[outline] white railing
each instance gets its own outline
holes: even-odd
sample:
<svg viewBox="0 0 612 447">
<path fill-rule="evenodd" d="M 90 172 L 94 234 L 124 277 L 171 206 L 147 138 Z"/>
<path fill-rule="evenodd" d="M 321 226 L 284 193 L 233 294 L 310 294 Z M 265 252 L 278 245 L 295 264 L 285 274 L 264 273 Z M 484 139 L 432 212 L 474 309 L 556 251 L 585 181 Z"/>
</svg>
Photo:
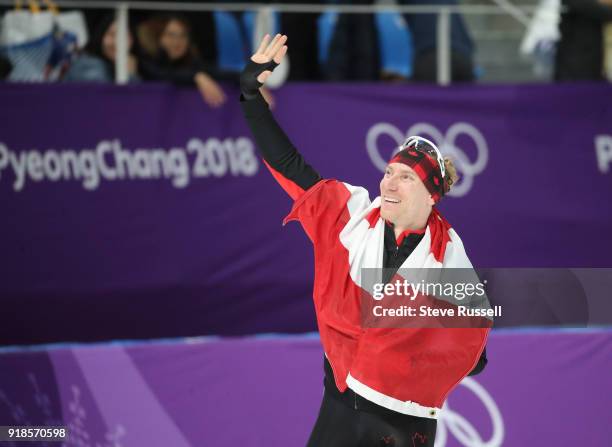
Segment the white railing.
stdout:
<svg viewBox="0 0 612 447">
<path fill-rule="evenodd" d="M 384 4 L 369 5 L 301 4 L 209 3 L 192 3 L 153 1 L 122 2 L 98 0 L 54 0 L 61 9 L 115 9 L 118 22 L 116 66 L 115 78 L 118 84 L 126 83 L 128 79 L 128 20 L 129 10 L 179 11 L 256 11 L 262 8 L 270 8 L 281 13 L 320 13 L 330 11 L 346 14 L 367 14 L 381 12 L 391 12 L 417 14 L 438 14 L 437 39 L 437 80 L 440 85 L 448 85 L 451 80 L 451 71 L 450 14 L 457 13 L 468 15 L 499 14 L 512 16 L 524 26 L 528 23 L 529 17 L 534 11 L 535 7 L 520 7 L 513 4 L 508 0 L 490 0 L 495 4 L 479 5 L 406 5 Z M 15 0 L 0 0 L 0 5 L 13 5 Z"/>
</svg>

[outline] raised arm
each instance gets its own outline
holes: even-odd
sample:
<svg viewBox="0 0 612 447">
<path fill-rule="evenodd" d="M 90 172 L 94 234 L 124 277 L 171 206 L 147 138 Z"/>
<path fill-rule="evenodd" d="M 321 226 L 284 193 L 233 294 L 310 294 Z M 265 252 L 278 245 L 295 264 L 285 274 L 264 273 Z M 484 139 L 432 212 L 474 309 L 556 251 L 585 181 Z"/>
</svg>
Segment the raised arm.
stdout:
<svg viewBox="0 0 612 447">
<path fill-rule="evenodd" d="M 241 96 L 240 100 L 244 115 L 252 132 L 263 159 L 275 178 L 290 196 L 295 200 L 321 179 L 320 175 L 309 165 L 305 161 L 274 118 L 259 90 L 271 74 L 275 67 L 280 64 L 287 51 L 286 36 L 277 34 L 271 42 L 269 34 L 263 38 L 258 49 L 253 55 L 240 76 Z"/>
</svg>

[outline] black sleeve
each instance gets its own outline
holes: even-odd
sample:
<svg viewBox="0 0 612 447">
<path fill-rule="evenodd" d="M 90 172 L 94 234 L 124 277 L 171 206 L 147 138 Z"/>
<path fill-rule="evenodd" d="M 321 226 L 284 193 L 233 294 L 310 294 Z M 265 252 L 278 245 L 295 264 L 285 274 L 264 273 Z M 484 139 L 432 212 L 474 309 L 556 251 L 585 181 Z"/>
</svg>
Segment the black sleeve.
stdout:
<svg viewBox="0 0 612 447">
<path fill-rule="evenodd" d="M 477 364 L 474 368 L 468 375 L 469 376 L 477 375 L 483 371 L 488 363 L 486 351 L 486 347 L 485 347 Z"/>
<path fill-rule="evenodd" d="M 280 174 L 283 178 L 275 176 L 283 188 L 295 199 L 287 184 L 291 183 L 305 191 L 321 180 L 321 176 L 307 163 L 291 142 L 288 137 L 276 121 L 262 95 L 258 93 L 253 99 L 246 99 L 241 95 L 241 104 L 244 115 L 252 132 L 264 160 L 273 170 Z"/>
<path fill-rule="evenodd" d="M 0 55 L 0 80 L 7 78 L 10 73 L 11 72 L 13 67 L 10 61 L 4 57 Z"/>
</svg>

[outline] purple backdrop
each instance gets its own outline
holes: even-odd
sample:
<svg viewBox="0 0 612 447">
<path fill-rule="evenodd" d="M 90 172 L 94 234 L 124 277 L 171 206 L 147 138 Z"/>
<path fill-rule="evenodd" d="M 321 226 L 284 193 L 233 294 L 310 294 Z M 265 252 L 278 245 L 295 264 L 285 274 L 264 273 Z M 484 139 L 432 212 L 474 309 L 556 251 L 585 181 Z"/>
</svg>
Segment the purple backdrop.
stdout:
<svg viewBox="0 0 612 447">
<path fill-rule="evenodd" d="M 299 332 L 315 329 L 311 303 L 312 259 L 310 245 L 298 225 L 280 226 L 292 203 L 253 154 L 253 142 L 236 100 L 215 111 L 208 109 L 196 92 L 158 85 L 120 87 L 87 85 L 0 85 L 0 205 L 3 211 L 0 221 L 0 270 L 3 313 L 16 315 L 0 327 L 0 344 L 64 340 L 250 333 L 266 331 Z M 610 267 L 612 208 L 608 205 L 612 182 L 612 88 L 606 85 L 546 86 L 471 86 L 446 88 L 412 86 L 290 85 L 277 92 L 277 117 L 298 148 L 322 175 L 365 186 L 376 196 L 381 166 L 406 133 L 420 133 L 436 140 L 444 152 L 455 157 L 464 180 L 458 185 L 459 196 L 445 199 L 441 207 L 462 238 L 474 265 L 490 267 Z M 228 86 L 229 98 L 238 94 Z"/>
<path fill-rule="evenodd" d="M 322 354 L 318 337 L 295 336 L 286 338 L 209 340 L 205 339 L 125 345 L 62 346 L 32 351 L 0 352 L 0 425 L 67 425 L 72 434 L 66 446 L 101 447 L 146 446 L 204 446 L 283 447 L 304 445 L 316 417 L 322 394 Z M 489 365 L 481 375 L 466 379 L 450 396 L 439 423 L 436 447 L 479 446 L 605 446 L 612 436 L 609 405 L 612 392 L 612 331 L 524 331 L 493 331 L 488 342 Z"/>
</svg>

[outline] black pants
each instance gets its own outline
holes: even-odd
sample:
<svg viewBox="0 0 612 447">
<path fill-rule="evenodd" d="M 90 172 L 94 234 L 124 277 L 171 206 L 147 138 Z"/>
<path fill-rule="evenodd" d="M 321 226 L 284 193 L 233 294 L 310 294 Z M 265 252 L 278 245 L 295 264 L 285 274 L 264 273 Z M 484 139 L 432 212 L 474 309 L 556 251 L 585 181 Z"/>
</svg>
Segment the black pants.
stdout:
<svg viewBox="0 0 612 447">
<path fill-rule="evenodd" d="M 341 396 L 337 396 L 326 390 L 317 420 L 306 447 L 433 447 L 436 429 L 436 420 L 405 415 L 389 410 L 384 409 L 366 401 L 349 390 Z M 377 407 L 377 411 L 371 411 L 373 406 Z"/>
</svg>

